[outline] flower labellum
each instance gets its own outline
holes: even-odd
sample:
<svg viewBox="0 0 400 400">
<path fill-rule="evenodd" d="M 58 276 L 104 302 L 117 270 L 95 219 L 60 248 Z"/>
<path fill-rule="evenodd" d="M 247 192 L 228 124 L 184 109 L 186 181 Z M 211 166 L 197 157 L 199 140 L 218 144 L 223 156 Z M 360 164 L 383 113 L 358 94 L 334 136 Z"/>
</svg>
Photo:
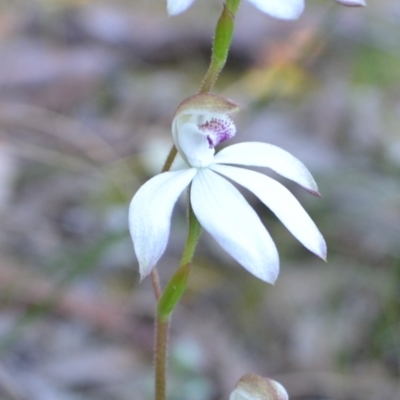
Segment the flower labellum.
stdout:
<svg viewBox="0 0 400 400">
<path fill-rule="evenodd" d="M 131 201 L 129 213 L 129 225 L 142 279 L 148 275 L 158 262 L 165 250 L 168 242 L 173 207 L 184 189 L 190 185 L 190 200 L 193 211 L 202 227 L 215 239 L 220 246 L 248 271 L 263 281 L 274 283 L 279 273 L 279 256 L 274 243 L 259 217 L 231 181 L 251 191 L 274 213 L 294 236 L 307 248 L 321 258 L 326 260 L 326 244 L 319 230 L 294 196 L 280 183 L 261 173 L 238 167 L 237 165 L 269 168 L 304 187 L 310 194 L 319 195 L 316 183 L 310 173 L 302 163 L 283 149 L 270 144 L 255 142 L 240 143 L 227 147 L 215 154 L 215 147 L 236 134 L 236 128 L 230 114 L 238 110 L 238 106 L 230 100 L 211 94 L 198 94 L 187 99 L 179 105 L 172 123 L 172 134 L 175 145 L 186 166 L 180 170 L 164 172 L 151 179 L 140 188 Z"/>
<path fill-rule="evenodd" d="M 245 374 L 239 381 L 230 396 L 229 400 L 288 400 L 289 398 L 288 394 L 284 387 L 279 382 L 253 374 Z"/>
<path fill-rule="evenodd" d="M 272 16 L 279 19 L 285 19 L 290 20 L 299 18 L 304 8 L 304 0 L 249 0 L 253 5 L 263 12 Z M 177 15 L 185 11 L 193 4 L 194 0 L 167 0 L 167 10 L 169 15 Z"/>
</svg>

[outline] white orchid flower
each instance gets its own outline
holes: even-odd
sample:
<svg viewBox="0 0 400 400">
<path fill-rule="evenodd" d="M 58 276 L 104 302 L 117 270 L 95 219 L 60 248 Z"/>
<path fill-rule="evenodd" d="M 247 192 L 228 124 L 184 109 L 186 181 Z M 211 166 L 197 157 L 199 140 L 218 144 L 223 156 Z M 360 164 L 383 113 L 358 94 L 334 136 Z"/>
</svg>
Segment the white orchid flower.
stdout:
<svg viewBox="0 0 400 400">
<path fill-rule="evenodd" d="M 301 14 L 304 8 L 304 0 L 248 0 L 261 11 L 273 17 L 281 19 L 297 19 Z M 167 10 L 170 15 L 177 15 L 183 12 L 191 6 L 194 0 L 167 0 Z"/>
<path fill-rule="evenodd" d="M 241 194 L 229 180 L 241 185 L 255 194 L 266 206 L 270 208 L 294 236 L 307 248 L 323 259 L 326 257 L 326 245 L 324 239 L 311 219 L 296 199 L 283 185 L 261 173 L 225 164 L 261 167 L 268 167 L 281 175 L 298 183 L 311 193 L 318 195 L 317 185 L 309 172 L 301 162 L 284 150 L 271 144 L 255 142 L 239 143 L 223 149 L 215 155 L 215 146 L 232 137 L 236 131 L 235 125 L 228 114 L 238 109 L 237 105 L 221 97 L 209 94 L 199 94 L 186 100 L 178 107 L 172 126 L 173 140 L 186 165 L 184 169 L 162 173 L 151 179 L 138 190 L 131 202 L 129 219 L 130 230 L 139 264 L 141 278 L 146 277 L 156 265 L 166 248 L 169 236 L 172 210 L 183 190 L 191 184 L 190 201 L 193 211 L 202 227 L 240 264 L 257 277 L 269 283 L 274 283 L 279 273 L 279 257 L 274 243 L 256 213 Z"/>
</svg>

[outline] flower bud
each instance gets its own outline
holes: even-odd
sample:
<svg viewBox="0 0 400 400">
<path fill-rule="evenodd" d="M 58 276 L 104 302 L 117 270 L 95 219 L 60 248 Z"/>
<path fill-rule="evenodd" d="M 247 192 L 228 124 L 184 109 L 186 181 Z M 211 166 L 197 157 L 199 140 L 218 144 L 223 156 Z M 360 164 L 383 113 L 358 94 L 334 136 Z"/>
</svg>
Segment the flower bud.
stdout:
<svg viewBox="0 0 400 400">
<path fill-rule="evenodd" d="M 284 387 L 279 382 L 253 374 L 246 374 L 240 379 L 231 395 L 229 400 L 288 400 L 289 398 L 288 394 Z"/>
<path fill-rule="evenodd" d="M 338 3 L 345 6 L 352 7 L 359 7 L 366 6 L 366 4 L 365 0 L 334 0 Z"/>
</svg>

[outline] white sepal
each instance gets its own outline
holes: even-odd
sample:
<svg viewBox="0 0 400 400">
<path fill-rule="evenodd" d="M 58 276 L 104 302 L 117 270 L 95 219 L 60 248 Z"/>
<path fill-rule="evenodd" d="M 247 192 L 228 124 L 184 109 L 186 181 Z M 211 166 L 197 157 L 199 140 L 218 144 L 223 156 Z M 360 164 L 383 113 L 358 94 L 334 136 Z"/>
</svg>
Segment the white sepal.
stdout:
<svg viewBox="0 0 400 400">
<path fill-rule="evenodd" d="M 145 183 L 138 191 L 132 199 L 129 210 L 129 227 L 134 246 L 135 252 L 139 262 L 139 268 L 141 280 L 148 276 L 163 254 L 167 245 L 170 231 L 170 225 L 172 210 L 178 198 L 182 192 L 189 184 L 196 174 L 197 170 L 192 168 L 183 170 L 166 172 L 156 176 Z"/>
<path fill-rule="evenodd" d="M 304 8 L 304 0 L 248 0 L 253 4 L 260 10 L 276 18 L 281 19 L 286 19 L 290 20 L 299 18 Z"/>
<path fill-rule="evenodd" d="M 254 194 L 275 214 L 291 233 L 308 249 L 326 261 L 326 243 L 318 229 L 314 223 L 298 201 L 283 185 L 269 177 L 258 172 L 230 166 L 220 165 L 213 165 L 211 168 L 215 171 L 227 177 L 251 191 Z"/>
<path fill-rule="evenodd" d="M 237 189 L 229 182 L 209 169 L 200 169 L 192 183 L 191 192 L 191 203 L 195 214 L 203 228 L 210 233 L 221 246 L 226 251 L 239 263 L 251 273 L 262 280 L 274 284 L 279 272 L 279 257 L 274 243 L 257 215 Z"/>
<path fill-rule="evenodd" d="M 276 146 L 270 144 L 259 142 L 245 142 L 226 147 L 214 156 L 214 163 L 221 164 L 229 164 L 260 167 L 267 167 L 273 170 L 279 174 L 297 183 L 305 188 L 309 193 L 319 196 L 318 188 L 314 179 L 306 167 L 296 158 L 286 151 Z"/>
<path fill-rule="evenodd" d="M 169 15 L 174 16 L 172 15 L 177 15 L 185 11 L 186 11 L 186 9 L 190 7 L 194 1 L 195 0 L 167 0 L 167 11 Z"/>
</svg>

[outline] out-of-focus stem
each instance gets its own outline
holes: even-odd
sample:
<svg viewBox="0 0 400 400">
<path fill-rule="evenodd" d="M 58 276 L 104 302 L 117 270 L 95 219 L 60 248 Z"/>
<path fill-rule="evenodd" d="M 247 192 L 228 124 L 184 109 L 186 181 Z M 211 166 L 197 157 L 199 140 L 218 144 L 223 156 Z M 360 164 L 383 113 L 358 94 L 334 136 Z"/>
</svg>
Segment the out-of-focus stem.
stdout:
<svg viewBox="0 0 400 400">
<path fill-rule="evenodd" d="M 164 172 L 169 171 L 177 154 L 177 150 L 175 145 L 173 145 L 168 155 L 161 172 Z"/>
<path fill-rule="evenodd" d="M 154 294 L 157 301 L 160 299 L 162 292 L 159 276 L 158 272 L 159 271 L 155 268 L 154 267 L 151 273 L 151 278 L 153 289 Z"/>
</svg>

